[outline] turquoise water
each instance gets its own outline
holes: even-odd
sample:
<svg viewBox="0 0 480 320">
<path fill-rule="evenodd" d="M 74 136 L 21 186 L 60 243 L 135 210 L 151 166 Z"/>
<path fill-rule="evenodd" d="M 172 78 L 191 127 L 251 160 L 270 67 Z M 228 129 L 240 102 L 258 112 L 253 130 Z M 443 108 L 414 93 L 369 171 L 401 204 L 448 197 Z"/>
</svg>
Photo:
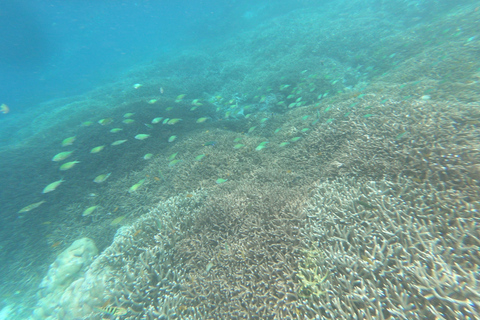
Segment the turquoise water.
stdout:
<svg viewBox="0 0 480 320">
<path fill-rule="evenodd" d="M 33 1 L 1 5 L 3 46 L 11 49 L 0 52 L 1 105 L 0 122 L 0 259 L 2 266 L 0 294 L 0 319 L 383 319 L 477 318 L 479 305 L 478 266 L 480 157 L 478 151 L 480 65 L 477 60 L 480 4 L 474 1 L 362 1 L 194 2 L 169 3 L 100 1 L 95 4 Z M 29 23 L 16 24 L 20 17 Z"/>
</svg>

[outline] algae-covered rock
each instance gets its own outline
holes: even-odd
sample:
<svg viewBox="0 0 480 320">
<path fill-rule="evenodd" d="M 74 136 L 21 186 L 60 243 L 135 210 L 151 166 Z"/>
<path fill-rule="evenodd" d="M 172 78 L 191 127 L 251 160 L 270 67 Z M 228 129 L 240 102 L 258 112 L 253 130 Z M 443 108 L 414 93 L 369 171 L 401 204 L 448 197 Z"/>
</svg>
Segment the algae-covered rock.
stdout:
<svg viewBox="0 0 480 320">
<path fill-rule="evenodd" d="M 94 241 L 88 238 L 82 238 L 72 243 L 68 248 L 61 252 L 49 269 L 47 275 L 43 280 L 40 285 L 39 297 L 40 299 L 33 314 L 33 319 L 43 319 L 51 314 L 57 306 L 60 298 L 67 287 L 75 280 L 82 276 L 87 268 L 92 262 L 94 257 L 98 254 L 98 250 L 95 245 Z"/>
</svg>

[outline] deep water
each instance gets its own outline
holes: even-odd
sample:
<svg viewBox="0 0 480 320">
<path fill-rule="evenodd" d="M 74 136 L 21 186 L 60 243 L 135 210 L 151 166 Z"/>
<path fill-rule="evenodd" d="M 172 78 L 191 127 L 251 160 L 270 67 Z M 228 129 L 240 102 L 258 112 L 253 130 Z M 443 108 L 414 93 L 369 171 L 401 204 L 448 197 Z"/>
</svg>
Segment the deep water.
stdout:
<svg viewBox="0 0 480 320">
<path fill-rule="evenodd" d="M 186 1 L 61 1 L 21 0 L 0 3 L 0 150 L 0 319 L 137 319 L 165 317 L 169 319 L 250 318 L 254 315 L 264 319 L 309 318 L 341 319 L 345 313 L 391 318 L 435 317 L 434 308 L 445 317 L 478 313 L 479 301 L 477 245 L 480 167 L 478 149 L 480 66 L 478 61 L 480 1 L 384 1 L 380 0 L 348 1 Z M 67 251 L 72 243 L 88 236 L 99 251 L 89 247 Z M 131 299 L 134 288 L 142 288 L 143 296 Z M 109 282 L 102 282 L 105 270 L 113 272 Z M 71 266 L 69 272 L 51 267 L 56 265 Z M 376 278 L 381 273 L 403 275 L 396 277 Z M 344 240 L 339 229 L 353 231 Z M 396 287 L 401 293 L 384 298 Z M 460 280 L 441 282 L 442 276 Z M 97 292 L 89 285 L 98 282 Z M 332 303 L 340 298 L 342 307 Z"/>
</svg>

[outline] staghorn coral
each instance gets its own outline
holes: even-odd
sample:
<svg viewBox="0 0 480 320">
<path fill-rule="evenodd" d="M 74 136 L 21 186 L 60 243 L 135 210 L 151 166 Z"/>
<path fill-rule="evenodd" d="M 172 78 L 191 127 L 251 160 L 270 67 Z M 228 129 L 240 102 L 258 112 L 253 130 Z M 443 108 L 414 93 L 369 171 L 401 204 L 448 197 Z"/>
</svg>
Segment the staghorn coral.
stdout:
<svg viewBox="0 0 480 320">
<path fill-rule="evenodd" d="M 303 219 L 299 207 L 304 198 L 295 192 L 289 191 L 283 186 L 276 186 L 272 183 L 267 184 L 266 192 L 257 187 L 255 181 L 241 182 L 234 188 L 219 190 L 209 202 L 209 210 L 198 215 L 191 235 L 177 244 L 177 251 L 185 266 L 187 280 L 183 286 L 183 293 L 191 307 L 213 318 L 231 319 L 238 318 L 282 318 L 296 316 L 299 283 L 296 273 L 297 260 L 301 258 L 303 245 L 298 235 L 300 224 Z"/>
<path fill-rule="evenodd" d="M 447 188 L 441 192 L 427 182 L 420 186 L 402 177 L 397 183 L 387 181 L 360 183 L 352 179 L 343 178 L 335 181 L 321 183 L 306 210 L 309 221 L 302 233 L 310 239 L 310 245 L 318 248 L 326 259 L 321 259 L 319 267 L 330 272 L 331 276 L 324 283 L 325 295 L 306 306 L 308 318 L 318 314 L 327 319 L 385 319 L 392 318 L 405 319 L 437 317 L 441 319 L 479 317 L 480 295 L 479 277 L 478 273 L 480 234 L 478 211 L 475 204 L 466 202 L 464 193 Z"/>
</svg>

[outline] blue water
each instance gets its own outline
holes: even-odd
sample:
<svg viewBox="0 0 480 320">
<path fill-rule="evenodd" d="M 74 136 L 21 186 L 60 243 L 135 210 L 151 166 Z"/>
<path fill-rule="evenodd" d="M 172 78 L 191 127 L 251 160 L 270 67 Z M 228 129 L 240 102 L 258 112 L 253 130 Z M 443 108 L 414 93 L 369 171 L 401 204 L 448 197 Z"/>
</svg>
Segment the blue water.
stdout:
<svg viewBox="0 0 480 320">
<path fill-rule="evenodd" d="M 81 93 L 111 80 L 127 68 L 169 52 L 177 52 L 181 48 L 198 46 L 203 43 L 217 44 L 229 36 L 258 24 L 267 19 L 303 6 L 298 1 L 285 1 L 275 5 L 270 2 L 246 1 L 233 1 L 226 4 L 222 1 L 116 1 L 112 0 L 88 1 L 60 1 L 24 0 L 22 1 L 3 1 L 0 5 L 0 30 L 2 34 L 0 41 L 2 49 L 0 53 L 0 94 L 3 103 L 7 103 L 14 113 L 32 107 L 43 101 Z"/>
<path fill-rule="evenodd" d="M 56 319 L 152 319 L 164 313 L 166 319 L 251 318 L 253 313 L 262 319 L 347 318 L 345 311 L 393 319 L 399 312 L 406 318 L 433 318 L 436 310 L 446 317 L 475 314 L 480 306 L 478 273 L 477 256 L 480 169 L 478 147 L 480 65 L 478 61 L 480 2 L 471 0 L 341 0 L 230 0 L 127 1 L 105 0 L 9 0 L 0 2 L 0 103 L 9 106 L 0 113 L 0 267 L 0 319 L 24 319 L 36 311 L 34 319 L 45 319 L 48 312 Z M 50 291 L 58 263 L 53 263 L 73 242 L 84 237 L 92 239 L 101 254 L 99 260 L 90 259 L 76 275 Z M 85 286 L 69 287 L 70 281 L 81 279 L 91 262 L 95 272 L 102 273 L 104 264 L 112 269 L 111 281 L 96 292 L 87 282 L 103 281 L 88 273 Z M 52 161 L 55 155 L 71 150 L 68 160 Z M 128 315 L 119 315 L 107 307 L 124 308 Z M 143 300 L 130 293 L 141 286 Z M 350 228 L 348 235 L 339 234 L 342 228 Z"/>
</svg>

